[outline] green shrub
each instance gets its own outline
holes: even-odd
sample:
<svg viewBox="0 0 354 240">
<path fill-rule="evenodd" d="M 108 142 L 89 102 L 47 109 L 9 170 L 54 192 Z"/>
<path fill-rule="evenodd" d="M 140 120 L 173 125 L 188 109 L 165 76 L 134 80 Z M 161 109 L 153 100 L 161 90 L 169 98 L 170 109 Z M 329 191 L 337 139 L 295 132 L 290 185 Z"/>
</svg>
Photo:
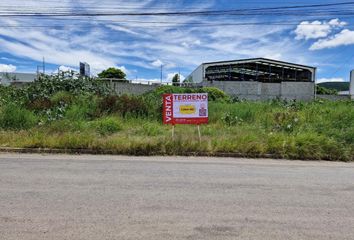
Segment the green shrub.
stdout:
<svg viewBox="0 0 354 240">
<path fill-rule="evenodd" d="M 52 108 L 53 105 L 49 98 L 40 97 L 35 99 L 34 99 L 28 102 L 26 105 L 27 108 L 36 112 L 39 112 L 47 110 L 51 108 Z"/>
<path fill-rule="evenodd" d="M 146 136 L 157 136 L 163 134 L 162 127 L 160 123 L 156 122 L 145 122 L 142 126 L 141 130 L 137 132 L 140 133 Z"/>
<path fill-rule="evenodd" d="M 293 132 L 295 128 L 299 125 L 300 118 L 296 112 L 282 111 L 284 112 L 276 112 L 274 115 L 274 130 L 280 131 Z"/>
<path fill-rule="evenodd" d="M 96 96 L 90 95 L 81 95 L 76 98 L 75 102 L 72 103 L 68 108 L 65 113 L 65 117 L 68 119 L 73 120 L 82 120 L 93 119 L 99 116 L 98 109 L 98 99 Z"/>
<path fill-rule="evenodd" d="M 70 107 L 67 111 L 66 110 L 65 116 L 67 119 L 74 120 L 84 120 L 88 118 L 90 111 L 90 110 L 88 105 L 79 104 L 75 104 L 71 106 Z"/>
<path fill-rule="evenodd" d="M 117 95 L 111 95 L 103 97 L 100 101 L 99 100 L 98 107 L 100 112 L 106 114 L 110 114 L 115 112 L 116 110 L 117 112 L 117 106 L 119 98 Z"/>
<path fill-rule="evenodd" d="M 9 104 L 4 107 L 0 113 L 0 128 L 13 130 L 20 130 L 25 129 L 23 130 L 29 129 L 33 127 L 37 124 L 38 120 L 36 116 L 30 111 L 20 107 L 14 104 Z"/>
<path fill-rule="evenodd" d="M 202 93 L 208 93 L 208 97 L 209 101 L 229 101 L 230 99 L 230 97 L 223 91 L 217 88 L 213 87 L 204 87 L 199 89 L 198 89 L 195 91 Z"/>
<path fill-rule="evenodd" d="M 316 92 L 317 94 L 332 95 L 338 95 L 338 91 L 334 89 L 331 89 L 327 88 L 317 85 L 316 86 Z"/>
<path fill-rule="evenodd" d="M 62 91 L 69 92 L 76 96 L 79 95 L 89 95 L 93 94 L 100 95 L 106 95 L 113 91 L 108 85 L 101 81 L 96 80 L 91 78 L 76 76 L 67 76 L 64 74 L 60 75 L 42 75 L 34 82 L 23 88 L 25 95 L 27 99 L 32 100 L 40 97 L 45 98 L 49 98 L 55 94 Z"/>
<path fill-rule="evenodd" d="M 105 117 L 107 118 L 100 119 L 94 122 L 94 126 L 97 132 L 101 134 L 102 135 L 110 135 L 122 130 L 122 127 L 120 122 L 117 118 L 111 117 Z"/>
<path fill-rule="evenodd" d="M 232 126 L 243 123 L 243 119 L 236 115 L 237 114 L 231 113 L 227 113 L 222 117 L 222 121 L 227 125 L 230 126 Z"/>
<path fill-rule="evenodd" d="M 129 116 L 135 117 L 148 116 L 149 108 L 149 106 L 145 100 L 144 102 L 144 98 L 140 96 L 126 95 L 119 96 L 113 95 L 114 96 L 109 96 L 105 97 L 100 101 L 99 105 L 99 109 L 101 113 L 106 113 L 110 114 L 113 113 L 117 113 L 124 117 Z"/>
<path fill-rule="evenodd" d="M 50 99 L 54 106 L 55 105 L 67 105 L 71 104 L 74 100 L 75 96 L 74 98 L 73 94 L 67 91 L 60 91 L 56 93 L 50 98 Z"/>
</svg>

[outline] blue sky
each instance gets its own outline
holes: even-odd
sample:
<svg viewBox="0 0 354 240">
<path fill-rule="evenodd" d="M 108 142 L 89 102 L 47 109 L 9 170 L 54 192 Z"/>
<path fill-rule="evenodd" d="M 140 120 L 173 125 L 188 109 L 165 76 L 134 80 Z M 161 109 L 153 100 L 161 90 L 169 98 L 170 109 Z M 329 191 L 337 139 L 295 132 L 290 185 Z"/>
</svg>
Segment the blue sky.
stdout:
<svg viewBox="0 0 354 240">
<path fill-rule="evenodd" d="M 163 77 L 166 82 L 178 71 L 185 77 L 203 62 L 259 57 L 265 57 L 318 67 L 318 81 L 349 81 L 349 71 L 354 68 L 354 14 L 343 14 L 343 11 L 354 11 L 354 4 L 341 7 L 331 7 L 325 9 L 337 11 L 330 14 L 325 13 L 311 14 L 306 13 L 273 15 L 252 15 L 242 16 L 238 15 L 204 16 L 193 15 L 187 16 L 136 16 L 44 17 L 26 17 L 0 16 L 0 71 L 35 72 L 45 56 L 47 73 L 54 72 L 59 68 L 64 69 L 77 68 L 80 61 L 87 61 L 95 74 L 108 67 L 118 67 L 125 71 L 130 79 L 153 80 L 160 80 L 160 66 L 163 65 Z M 144 12 L 194 11 L 261 8 L 284 6 L 335 3 L 339 1 L 297 1 L 261 0 L 241 1 L 219 0 L 210 1 L 192 0 L 139 1 L 103 0 L 63 0 L 59 1 L 41 0 L 2 0 L 0 4 L 0 14 L 16 11 L 25 12 L 84 12 L 88 13 L 116 11 L 132 13 Z"/>
</svg>

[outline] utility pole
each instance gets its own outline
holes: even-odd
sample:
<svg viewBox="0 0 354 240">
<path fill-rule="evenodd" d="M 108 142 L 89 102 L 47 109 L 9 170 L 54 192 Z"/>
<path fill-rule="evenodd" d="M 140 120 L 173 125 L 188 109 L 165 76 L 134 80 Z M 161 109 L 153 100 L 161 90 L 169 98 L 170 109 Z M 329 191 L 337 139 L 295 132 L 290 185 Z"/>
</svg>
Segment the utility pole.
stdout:
<svg viewBox="0 0 354 240">
<path fill-rule="evenodd" d="M 43 74 L 45 74 L 45 58 L 43 56 Z"/>
</svg>

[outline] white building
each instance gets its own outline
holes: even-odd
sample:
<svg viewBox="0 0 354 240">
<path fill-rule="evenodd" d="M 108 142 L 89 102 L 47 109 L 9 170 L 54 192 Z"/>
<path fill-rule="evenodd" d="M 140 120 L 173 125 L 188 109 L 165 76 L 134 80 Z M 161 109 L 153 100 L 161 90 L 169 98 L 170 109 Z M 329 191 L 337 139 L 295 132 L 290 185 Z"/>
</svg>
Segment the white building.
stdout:
<svg viewBox="0 0 354 240">
<path fill-rule="evenodd" d="M 315 95 L 315 88 L 316 68 L 309 66 L 286 62 L 263 58 L 255 58 L 251 59 L 247 59 L 205 63 L 202 64 L 189 75 L 184 82 L 192 83 L 203 86 L 217 87 L 228 94 L 242 99 L 261 100 L 279 98 L 285 99 L 308 100 L 314 99 Z"/>
<path fill-rule="evenodd" d="M 10 85 L 19 85 L 28 83 L 32 82 L 37 78 L 37 74 L 29 73 L 16 73 L 0 72 L 0 84 L 7 86 Z"/>
</svg>

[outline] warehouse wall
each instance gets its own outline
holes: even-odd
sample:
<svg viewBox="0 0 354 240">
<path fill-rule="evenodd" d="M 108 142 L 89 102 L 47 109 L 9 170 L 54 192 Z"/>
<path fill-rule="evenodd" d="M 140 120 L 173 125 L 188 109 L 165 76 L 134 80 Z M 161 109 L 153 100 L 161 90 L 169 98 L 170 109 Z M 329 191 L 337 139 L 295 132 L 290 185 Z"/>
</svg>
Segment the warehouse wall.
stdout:
<svg viewBox="0 0 354 240">
<path fill-rule="evenodd" d="M 310 82 L 293 82 L 271 83 L 253 82 L 231 81 L 213 81 L 215 82 L 204 81 L 201 85 L 211 87 L 216 87 L 224 91 L 231 96 L 238 97 L 242 99 L 253 100 L 264 100 L 278 98 L 291 100 L 293 99 L 300 100 L 309 101 L 314 99 L 314 83 Z"/>
<path fill-rule="evenodd" d="M 112 81 L 114 82 L 108 82 L 118 95 L 127 94 L 140 95 L 150 91 L 152 91 L 158 87 L 160 85 L 153 84 L 155 85 L 139 84 L 138 84 L 126 82 Z"/>
<path fill-rule="evenodd" d="M 227 81 L 224 82 L 220 81 L 208 82 L 206 81 L 196 86 L 216 87 L 220 89 L 232 96 L 237 97 L 241 99 L 254 100 L 265 100 L 278 98 L 291 100 L 293 99 L 300 100 L 309 101 L 314 99 L 314 83 L 310 82 L 293 82 L 271 83 L 236 81 L 229 82 Z M 117 81 L 109 83 L 115 90 L 117 94 L 130 94 L 139 95 L 156 89 L 159 85 L 135 84 L 127 82 L 120 82 Z"/>
</svg>

